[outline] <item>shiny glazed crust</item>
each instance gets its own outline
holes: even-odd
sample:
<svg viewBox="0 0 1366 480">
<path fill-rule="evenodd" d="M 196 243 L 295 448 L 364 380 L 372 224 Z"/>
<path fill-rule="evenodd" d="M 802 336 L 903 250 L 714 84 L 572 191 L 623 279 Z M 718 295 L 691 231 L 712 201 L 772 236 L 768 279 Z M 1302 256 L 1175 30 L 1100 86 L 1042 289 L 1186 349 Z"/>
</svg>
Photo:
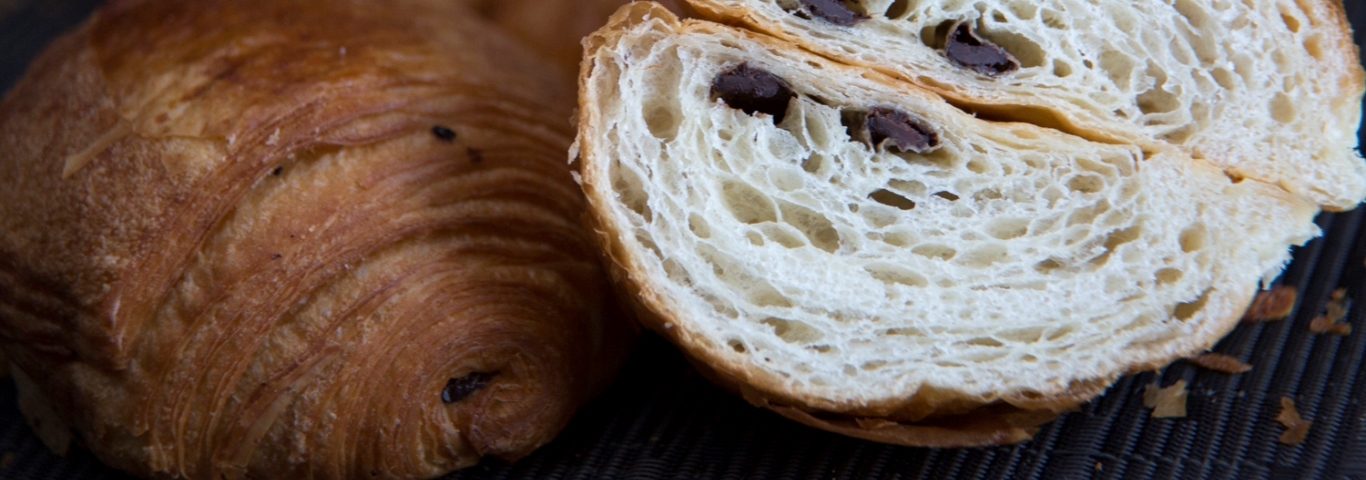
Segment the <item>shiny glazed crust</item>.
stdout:
<svg viewBox="0 0 1366 480">
<path fill-rule="evenodd" d="M 428 478 L 475 463 L 483 454 L 514 460 L 551 439 L 579 406 L 608 383 L 625 354 L 635 329 L 614 315 L 590 239 L 578 223 L 584 203 L 564 164 L 572 91 L 545 75 L 539 60 L 456 3 L 439 1 L 357 2 L 320 0 L 165 2 L 125 0 L 106 3 L 87 23 L 50 46 L 0 106 L 0 347 L 24 379 L 20 396 L 49 410 L 25 409 L 35 422 L 61 426 L 43 435 L 59 451 L 74 438 L 112 466 L 143 476 L 199 478 Z M 442 401 L 448 383 L 478 373 L 492 375 L 486 386 Z"/>
</svg>

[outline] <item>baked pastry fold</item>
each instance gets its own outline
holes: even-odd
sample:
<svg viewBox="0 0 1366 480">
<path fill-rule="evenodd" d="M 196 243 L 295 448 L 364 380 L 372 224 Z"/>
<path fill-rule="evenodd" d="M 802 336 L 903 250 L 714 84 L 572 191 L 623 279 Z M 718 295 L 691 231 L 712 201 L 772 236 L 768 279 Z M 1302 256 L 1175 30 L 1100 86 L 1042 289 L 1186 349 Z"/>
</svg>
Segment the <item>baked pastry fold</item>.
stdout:
<svg viewBox="0 0 1366 480">
<path fill-rule="evenodd" d="M 581 404 L 606 385 L 623 358 L 634 329 L 612 315 L 595 251 L 578 221 L 585 202 L 564 163 L 573 91 L 542 72 L 542 61 L 453 1 L 197 1 L 112 1 L 39 57 L 0 107 L 0 341 L 18 377 L 25 410 L 49 445 L 63 451 L 71 435 L 112 466 L 145 476 L 201 478 L 423 478 L 470 465 L 483 455 L 516 459 L 552 438 Z"/>
</svg>

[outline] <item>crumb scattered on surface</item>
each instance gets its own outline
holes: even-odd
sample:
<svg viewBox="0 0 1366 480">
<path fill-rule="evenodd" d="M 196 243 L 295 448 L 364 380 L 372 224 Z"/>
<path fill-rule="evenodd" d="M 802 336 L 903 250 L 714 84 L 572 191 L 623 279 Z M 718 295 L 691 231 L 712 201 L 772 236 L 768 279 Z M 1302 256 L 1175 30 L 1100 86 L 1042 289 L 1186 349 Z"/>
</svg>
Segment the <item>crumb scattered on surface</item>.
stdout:
<svg viewBox="0 0 1366 480">
<path fill-rule="evenodd" d="M 1270 289 L 1259 291 L 1241 320 L 1245 322 L 1260 322 L 1275 321 L 1283 319 L 1291 313 L 1297 301 L 1297 289 L 1292 286 L 1276 286 Z"/>
<path fill-rule="evenodd" d="M 1342 321 L 1347 315 L 1351 300 L 1347 297 L 1345 288 L 1338 288 L 1333 291 L 1322 315 L 1316 316 L 1310 323 L 1309 328 L 1311 332 L 1320 334 L 1325 333 L 1345 336 L 1351 333 L 1351 325 Z"/>
<path fill-rule="evenodd" d="M 1281 411 L 1275 419 L 1287 429 L 1279 436 L 1278 442 L 1289 445 L 1298 445 L 1304 441 L 1312 422 L 1302 418 L 1295 408 L 1294 401 L 1288 397 L 1283 397 L 1280 399 L 1281 407 Z"/>
<path fill-rule="evenodd" d="M 1236 358 L 1228 355 L 1209 352 L 1188 359 L 1191 363 L 1203 368 L 1223 373 L 1230 374 L 1242 373 L 1248 371 L 1252 368 L 1251 365 L 1242 362 Z"/>
<path fill-rule="evenodd" d="M 1350 335 L 1351 331 L 1351 325 L 1346 323 L 1333 322 L 1327 315 L 1320 315 L 1312 320 L 1309 327 L 1311 332 L 1321 334 L 1325 333 L 1339 335 L 1343 336 Z"/>
<path fill-rule="evenodd" d="M 1182 418 L 1186 416 L 1187 382 L 1183 380 L 1179 380 L 1168 387 L 1162 388 L 1155 384 L 1148 385 L 1144 393 L 1144 406 L 1154 409 L 1150 415 L 1154 418 Z"/>
</svg>

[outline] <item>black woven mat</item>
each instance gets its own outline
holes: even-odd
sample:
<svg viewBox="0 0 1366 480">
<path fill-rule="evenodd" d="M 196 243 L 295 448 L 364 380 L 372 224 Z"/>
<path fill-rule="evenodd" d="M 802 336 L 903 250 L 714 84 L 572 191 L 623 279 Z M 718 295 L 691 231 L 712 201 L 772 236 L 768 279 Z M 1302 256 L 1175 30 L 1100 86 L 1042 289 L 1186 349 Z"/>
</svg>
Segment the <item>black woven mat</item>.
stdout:
<svg viewBox="0 0 1366 480">
<path fill-rule="evenodd" d="M 1366 207 L 1352 212 L 1319 216 L 1325 236 L 1300 249 L 1279 283 L 1298 287 L 1301 302 L 1287 321 L 1241 326 L 1214 349 L 1254 365 L 1250 372 L 1234 375 L 1211 373 L 1179 361 L 1159 374 L 1147 373 L 1121 379 L 1106 395 L 1046 426 L 1032 442 L 1010 447 L 941 450 L 890 446 L 847 438 L 797 425 L 722 392 L 697 376 L 673 348 L 655 336 L 647 337 L 614 388 L 579 414 L 556 441 L 513 465 L 490 460 L 447 479 L 587 479 L 610 478 L 671 479 L 794 479 L 875 478 L 917 480 L 944 479 L 1241 479 L 1285 478 L 1366 480 L 1366 292 Z M 53 455 L 38 442 L 17 410 L 13 383 L 0 380 L 0 479 L 97 479 L 126 477 L 102 466 L 88 452 L 78 451 L 64 458 Z M 29 59 L 58 32 L 75 24 L 99 2 L 91 0 L 0 0 L 0 91 L 8 89 Z M 1157 380 L 1165 386 L 1181 378 L 1191 383 L 1186 419 L 1152 419 L 1141 405 L 1142 387 Z M 1347 316 L 1355 331 L 1347 337 L 1311 334 L 1306 326 L 1322 309 L 1333 289 L 1346 286 L 1350 298 L 1359 299 Z M 1275 420 L 1281 396 L 1293 397 L 1300 412 L 1313 422 L 1307 441 L 1295 447 L 1277 443 L 1282 429 Z M 1366 31 L 1366 1 L 1344 0 L 1352 22 Z"/>
</svg>

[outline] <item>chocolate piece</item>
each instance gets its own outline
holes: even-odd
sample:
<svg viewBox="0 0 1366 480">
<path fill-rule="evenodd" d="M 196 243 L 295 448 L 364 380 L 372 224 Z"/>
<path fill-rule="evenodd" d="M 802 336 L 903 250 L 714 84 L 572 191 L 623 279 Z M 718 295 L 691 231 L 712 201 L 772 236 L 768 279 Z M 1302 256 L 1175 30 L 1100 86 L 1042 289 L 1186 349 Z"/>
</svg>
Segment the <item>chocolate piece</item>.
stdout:
<svg viewBox="0 0 1366 480">
<path fill-rule="evenodd" d="M 448 404 L 458 402 L 468 397 L 480 389 L 488 385 L 497 373 L 479 372 L 473 372 L 463 377 L 450 379 L 441 392 L 441 397 L 443 402 Z"/>
<path fill-rule="evenodd" d="M 940 143 L 936 132 L 924 125 L 922 121 L 902 111 L 888 107 L 874 107 L 865 112 L 849 112 L 841 117 L 852 139 L 863 142 L 872 148 L 886 151 L 903 152 L 926 153 L 939 147 Z"/>
<path fill-rule="evenodd" d="M 453 142 L 456 137 L 456 133 L 447 127 L 438 125 L 432 127 L 432 133 L 439 139 L 446 142 Z"/>
<path fill-rule="evenodd" d="M 850 8 L 842 0 L 800 0 L 800 6 L 798 12 L 841 26 L 851 26 L 868 19 L 868 15 L 856 11 Z"/>
<path fill-rule="evenodd" d="M 271 173 L 273 176 L 277 176 L 281 175 L 283 171 L 283 167 L 282 166 L 278 166 L 273 169 Z"/>
<path fill-rule="evenodd" d="M 772 116 L 775 124 L 781 123 L 785 115 L 789 103 L 796 95 L 787 83 L 779 77 L 763 70 L 751 67 L 746 62 L 716 75 L 711 87 L 711 96 L 721 98 L 728 106 L 741 110 L 750 115 L 760 112 Z"/>
<path fill-rule="evenodd" d="M 948 58 L 957 64 L 989 76 L 998 76 L 1018 70 L 1020 66 L 1019 61 L 1009 53 L 1000 47 L 975 35 L 969 22 L 958 22 L 950 31 L 945 41 L 945 51 Z"/>
</svg>

